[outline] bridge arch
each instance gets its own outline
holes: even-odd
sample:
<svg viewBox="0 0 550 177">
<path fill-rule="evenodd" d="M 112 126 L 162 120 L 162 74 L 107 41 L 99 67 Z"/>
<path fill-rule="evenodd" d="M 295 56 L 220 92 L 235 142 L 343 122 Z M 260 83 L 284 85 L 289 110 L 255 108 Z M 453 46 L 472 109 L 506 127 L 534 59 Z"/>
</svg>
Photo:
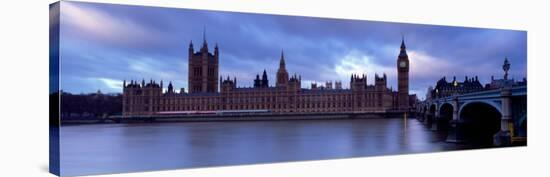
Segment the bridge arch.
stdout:
<svg viewBox="0 0 550 177">
<path fill-rule="evenodd" d="M 425 121 L 427 115 L 426 114 L 426 108 L 427 110 L 426 106 L 427 107 L 425 103 L 423 103 L 419 105 L 418 108 L 419 111 L 418 112 L 419 120 L 421 121 Z"/>
<path fill-rule="evenodd" d="M 445 106 L 450 106 L 454 109 L 452 110 L 456 109 L 455 106 L 456 105 L 454 105 L 450 102 L 444 102 L 438 105 L 438 110 L 440 110 Z"/>
<path fill-rule="evenodd" d="M 437 108 L 438 108 L 436 103 L 432 103 L 432 105 L 431 103 L 428 109 L 428 110 L 430 113 L 434 113 L 434 115 L 437 110 Z"/>
<path fill-rule="evenodd" d="M 477 104 L 482 103 L 487 104 L 491 106 L 497 110 L 498 110 L 499 113 L 502 113 L 501 107 L 502 106 L 492 101 L 480 100 L 478 101 L 469 101 L 464 103 L 460 106 L 459 106 L 458 110 L 459 114 L 462 112 L 463 108 L 469 105 L 470 104 Z"/>
<path fill-rule="evenodd" d="M 428 109 L 426 105 L 425 104 L 421 106 L 423 107 L 420 109 L 422 109 L 422 113 L 426 113 L 426 109 Z"/>
<path fill-rule="evenodd" d="M 430 104 L 430 105 L 427 110 L 427 125 L 432 126 L 432 125 L 435 121 L 436 123 L 435 118 L 437 110 L 437 105 L 435 104 Z"/>
<path fill-rule="evenodd" d="M 462 106 L 459 112 L 459 118 L 462 123 L 462 129 L 467 140 L 473 143 L 487 145 L 493 145 L 493 136 L 500 131 L 501 120 L 502 114 L 499 107 L 495 104 L 490 102 L 480 101 L 476 101 L 474 102 L 470 102 Z"/>
<path fill-rule="evenodd" d="M 426 105 L 424 105 L 423 112 L 425 115 L 428 111 L 428 106 Z"/>
<path fill-rule="evenodd" d="M 443 131 L 448 131 L 450 127 L 450 122 L 452 121 L 453 117 L 453 112 L 455 109 L 455 107 L 450 103 L 442 103 L 439 109 L 439 117 L 437 122 L 438 124 L 438 130 Z"/>
</svg>

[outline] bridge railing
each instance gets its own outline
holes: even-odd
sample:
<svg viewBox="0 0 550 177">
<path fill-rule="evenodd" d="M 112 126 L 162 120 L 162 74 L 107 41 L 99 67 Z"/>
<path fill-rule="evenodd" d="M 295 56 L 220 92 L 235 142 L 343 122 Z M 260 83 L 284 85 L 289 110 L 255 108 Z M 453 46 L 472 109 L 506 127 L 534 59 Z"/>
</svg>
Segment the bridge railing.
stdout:
<svg viewBox="0 0 550 177">
<path fill-rule="evenodd" d="M 492 94 L 499 93 L 502 91 L 502 87 L 497 89 L 486 90 L 475 92 L 467 93 L 465 94 L 455 95 L 444 97 L 438 98 L 431 100 L 427 100 L 421 101 L 421 105 L 423 102 L 424 104 L 428 102 L 435 102 L 439 101 L 450 100 L 454 99 L 454 97 L 468 97 L 482 95 L 488 95 Z M 525 95 L 527 91 L 527 86 L 516 86 L 508 88 L 513 92 L 511 93 L 517 93 L 514 95 Z"/>
</svg>

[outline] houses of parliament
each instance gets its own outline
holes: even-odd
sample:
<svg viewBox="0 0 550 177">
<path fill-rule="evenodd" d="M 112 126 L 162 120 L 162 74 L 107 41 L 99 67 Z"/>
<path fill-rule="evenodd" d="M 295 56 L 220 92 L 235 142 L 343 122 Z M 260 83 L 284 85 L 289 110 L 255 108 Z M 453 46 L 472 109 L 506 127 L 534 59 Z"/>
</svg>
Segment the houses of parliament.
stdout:
<svg viewBox="0 0 550 177">
<path fill-rule="evenodd" d="M 195 51 L 193 43 L 190 42 L 188 52 L 188 91 L 182 88 L 177 92 L 170 81 L 164 91 L 163 81 L 157 82 L 152 80 L 148 82 L 131 80 L 128 84 L 125 80 L 123 86 L 123 116 L 150 115 L 169 113 L 231 111 L 248 111 L 261 110 L 274 113 L 289 113 L 293 112 L 300 113 L 382 113 L 396 111 L 406 111 L 413 103 L 414 95 L 409 95 L 409 61 L 404 40 L 402 40 L 399 54 L 397 58 L 398 88 L 394 91 L 387 87 L 387 78 L 386 74 L 381 75 L 375 74 L 374 84 L 367 83 L 367 75 L 350 74 L 349 88 L 343 88 L 340 81 L 333 82 L 329 81 L 323 86 L 313 83 L 310 88 L 301 88 L 302 77 L 298 75 L 289 75 L 286 66 L 284 53 L 281 52 L 279 67 L 276 74 L 275 84 L 271 85 L 265 69 L 261 76 L 257 74 L 252 87 L 238 87 L 237 78 L 223 77 L 219 76 L 219 51 L 217 43 L 212 54 L 209 50 L 207 42 L 204 38 L 202 46 L 199 51 Z"/>
</svg>

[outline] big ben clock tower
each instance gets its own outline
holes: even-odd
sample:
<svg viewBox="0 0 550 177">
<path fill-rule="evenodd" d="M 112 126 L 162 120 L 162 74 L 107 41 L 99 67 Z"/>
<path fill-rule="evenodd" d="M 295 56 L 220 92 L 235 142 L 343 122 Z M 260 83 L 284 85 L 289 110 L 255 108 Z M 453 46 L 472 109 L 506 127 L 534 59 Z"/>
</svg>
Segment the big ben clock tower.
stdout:
<svg viewBox="0 0 550 177">
<path fill-rule="evenodd" d="M 400 49 L 400 53 L 397 60 L 398 82 L 398 109 L 403 110 L 407 110 L 409 107 L 409 61 L 408 56 L 406 52 L 406 47 L 404 42 L 404 38 L 403 37 Z"/>
</svg>

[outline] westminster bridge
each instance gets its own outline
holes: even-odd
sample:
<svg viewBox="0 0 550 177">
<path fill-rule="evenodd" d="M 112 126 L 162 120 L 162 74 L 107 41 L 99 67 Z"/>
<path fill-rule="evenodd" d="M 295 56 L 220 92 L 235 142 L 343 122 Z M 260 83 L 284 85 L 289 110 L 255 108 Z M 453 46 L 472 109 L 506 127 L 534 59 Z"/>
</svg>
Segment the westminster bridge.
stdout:
<svg viewBox="0 0 550 177">
<path fill-rule="evenodd" d="M 520 86 L 506 87 L 497 89 L 481 91 L 470 93 L 426 100 L 419 103 L 416 108 L 417 118 L 424 123 L 434 131 L 447 132 L 447 142 L 466 143 L 470 142 L 477 143 L 484 143 L 499 146 L 503 146 L 517 144 L 526 144 L 527 130 L 527 85 Z"/>
</svg>

